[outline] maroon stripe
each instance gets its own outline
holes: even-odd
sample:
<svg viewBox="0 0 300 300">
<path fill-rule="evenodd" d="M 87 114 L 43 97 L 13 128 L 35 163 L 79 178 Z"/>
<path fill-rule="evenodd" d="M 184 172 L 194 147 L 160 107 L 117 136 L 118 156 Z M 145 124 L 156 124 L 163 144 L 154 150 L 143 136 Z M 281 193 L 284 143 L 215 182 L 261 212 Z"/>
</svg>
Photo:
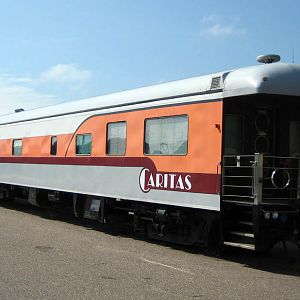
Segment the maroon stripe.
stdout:
<svg viewBox="0 0 300 300">
<path fill-rule="evenodd" d="M 142 176 L 144 185 L 140 187 L 144 192 L 148 192 L 153 189 L 160 190 L 170 190 L 182 192 L 202 193 L 211 194 L 218 194 L 220 185 L 220 174 L 193 173 L 177 173 L 173 172 L 169 173 L 165 172 L 157 172 L 143 169 L 140 176 Z"/>
<path fill-rule="evenodd" d="M 192 187 L 191 191 L 195 193 L 203 193 L 214 194 L 218 194 L 220 189 L 220 184 L 221 178 L 220 174 L 213 174 L 197 173 L 193 173 L 195 174 L 191 174 L 191 179 Z"/>
<path fill-rule="evenodd" d="M 156 170 L 155 164 L 150 158 L 144 157 L 91 157 L 83 157 L 77 156 L 79 157 L 0 157 L 0 163 L 8 163 L 31 164 L 41 164 L 64 165 L 80 165 L 103 166 L 113 166 L 120 167 L 124 166 L 129 167 L 144 167 L 148 168 L 152 170 Z"/>
</svg>

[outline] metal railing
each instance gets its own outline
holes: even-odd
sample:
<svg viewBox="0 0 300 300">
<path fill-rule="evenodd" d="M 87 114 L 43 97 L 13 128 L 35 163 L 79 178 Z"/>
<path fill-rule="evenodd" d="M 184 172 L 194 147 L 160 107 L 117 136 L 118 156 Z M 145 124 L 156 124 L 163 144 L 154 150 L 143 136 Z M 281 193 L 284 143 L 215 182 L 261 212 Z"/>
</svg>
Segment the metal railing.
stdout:
<svg viewBox="0 0 300 300">
<path fill-rule="evenodd" d="M 255 154 L 253 155 L 227 155 L 223 156 L 222 167 L 222 200 L 228 202 L 237 202 L 252 205 L 262 204 L 269 205 L 283 205 L 299 203 L 300 193 L 300 176 L 299 172 L 300 166 L 300 158 L 288 157 L 265 156 L 262 154 Z"/>
</svg>

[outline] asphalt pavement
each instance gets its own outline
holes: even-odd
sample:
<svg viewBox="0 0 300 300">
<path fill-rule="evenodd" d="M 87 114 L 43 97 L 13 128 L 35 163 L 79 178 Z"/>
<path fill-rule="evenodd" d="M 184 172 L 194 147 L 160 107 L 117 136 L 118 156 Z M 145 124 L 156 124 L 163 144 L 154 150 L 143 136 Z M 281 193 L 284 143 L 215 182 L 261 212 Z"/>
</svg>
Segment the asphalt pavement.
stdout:
<svg viewBox="0 0 300 300">
<path fill-rule="evenodd" d="M 222 257 L 210 257 L 196 247 L 179 247 L 174 245 L 151 242 L 133 235 L 125 227 L 118 230 L 101 226 L 94 222 L 80 221 L 71 217 L 61 216 L 54 218 L 47 212 L 34 207 L 12 204 L 0 206 L 0 299 L 146 299 L 295 299 L 300 300 L 300 269 L 297 259 L 296 248 L 290 245 L 287 254 L 280 245 L 267 254 L 259 255 L 244 250 L 228 249 Z"/>
</svg>

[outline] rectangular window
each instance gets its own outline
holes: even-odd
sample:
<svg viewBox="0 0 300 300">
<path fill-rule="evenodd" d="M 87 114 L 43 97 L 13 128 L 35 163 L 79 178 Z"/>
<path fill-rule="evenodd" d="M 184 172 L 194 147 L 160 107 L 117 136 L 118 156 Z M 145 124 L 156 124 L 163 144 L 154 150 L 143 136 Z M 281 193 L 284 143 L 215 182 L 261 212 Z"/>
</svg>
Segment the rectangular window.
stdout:
<svg viewBox="0 0 300 300">
<path fill-rule="evenodd" d="M 92 135 L 90 134 L 79 134 L 77 135 L 76 136 L 76 154 L 79 155 L 89 155 L 91 154 L 92 142 Z"/>
<path fill-rule="evenodd" d="M 56 155 L 57 153 L 57 138 L 58 137 L 55 136 L 51 137 L 51 142 L 50 155 Z"/>
<path fill-rule="evenodd" d="M 224 154 L 229 155 L 239 154 L 243 154 L 244 136 L 244 120 L 242 116 L 240 115 L 231 115 L 229 114 L 224 116 Z"/>
<path fill-rule="evenodd" d="M 188 117 L 185 115 L 182 116 L 177 116 L 147 119 L 145 123 L 145 131 L 144 152 L 145 154 L 156 155 L 187 155 L 188 133 Z"/>
<path fill-rule="evenodd" d="M 126 149 L 126 126 L 127 128 L 126 122 L 117 122 L 113 123 L 108 123 L 107 126 L 107 135 L 106 150 L 106 154 L 111 155 L 125 155 Z"/>
<path fill-rule="evenodd" d="M 20 139 L 16 139 L 18 140 L 13 140 L 12 149 L 12 155 L 21 156 L 22 154 L 22 140 Z"/>
</svg>

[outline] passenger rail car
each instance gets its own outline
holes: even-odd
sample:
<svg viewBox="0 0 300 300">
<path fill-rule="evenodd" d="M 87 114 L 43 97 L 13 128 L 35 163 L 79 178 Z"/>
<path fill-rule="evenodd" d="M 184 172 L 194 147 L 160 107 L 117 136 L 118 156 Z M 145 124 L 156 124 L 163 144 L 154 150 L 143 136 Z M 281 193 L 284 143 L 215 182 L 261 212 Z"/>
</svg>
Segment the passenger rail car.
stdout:
<svg viewBox="0 0 300 300">
<path fill-rule="evenodd" d="M 290 240 L 299 244 L 300 236 L 300 172 L 300 65 L 279 62 L 249 67 L 82 100 L 38 109 L 0 116 L 0 197 L 4 200 L 25 199 L 32 204 L 49 208 L 71 210 L 76 216 L 108 222 L 125 220 L 132 223 L 135 231 L 146 234 L 151 238 L 185 244 L 198 244 L 213 248 L 228 245 L 260 251 L 269 250 L 277 241 Z"/>
</svg>

